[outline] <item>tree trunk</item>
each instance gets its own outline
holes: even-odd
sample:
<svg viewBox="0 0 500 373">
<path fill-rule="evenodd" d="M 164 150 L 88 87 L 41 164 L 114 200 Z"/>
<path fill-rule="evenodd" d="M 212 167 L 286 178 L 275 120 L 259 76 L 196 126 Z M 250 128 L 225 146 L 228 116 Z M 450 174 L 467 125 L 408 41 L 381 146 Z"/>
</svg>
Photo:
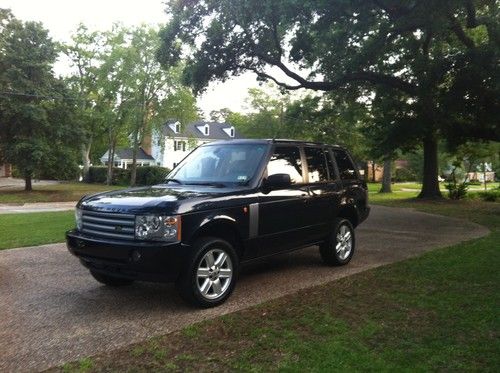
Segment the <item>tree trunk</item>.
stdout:
<svg viewBox="0 0 500 373">
<path fill-rule="evenodd" d="M 391 183 L 392 175 L 392 159 L 388 158 L 387 158 L 385 159 L 384 160 L 383 171 L 382 182 L 382 186 L 380 192 L 381 193 L 392 193 L 392 187 Z"/>
<path fill-rule="evenodd" d="M 139 145 L 138 137 L 138 133 L 134 133 L 133 156 L 132 160 L 131 179 L 130 184 L 132 187 L 135 186 L 136 182 L 137 168 L 137 156 Z"/>
<path fill-rule="evenodd" d="M 25 191 L 30 192 L 33 190 L 32 187 L 32 177 L 31 175 L 27 175 L 26 177 L 25 175 Z"/>
<path fill-rule="evenodd" d="M 89 175 L 90 161 L 90 155 L 91 143 L 87 144 L 82 144 L 81 148 L 81 152 L 83 165 L 83 170 L 82 181 L 87 182 L 88 182 Z"/>
<path fill-rule="evenodd" d="M 116 143 L 116 139 L 112 135 L 110 131 L 109 142 L 110 140 L 108 151 L 108 169 L 106 182 L 107 186 L 112 184 L 113 176 L 114 156 Z"/>
<path fill-rule="evenodd" d="M 375 161 L 372 161 L 372 182 L 376 182 L 375 177 L 376 177 L 375 166 Z"/>
<path fill-rule="evenodd" d="M 417 198 L 434 199 L 438 199 L 443 197 L 440 191 L 438 177 L 438 146 L 437 139 L 433 136 L 426 136 L 423 141 L 424 149 L 424 158 L 423 181 L 422 189 Z"/>
</svg>

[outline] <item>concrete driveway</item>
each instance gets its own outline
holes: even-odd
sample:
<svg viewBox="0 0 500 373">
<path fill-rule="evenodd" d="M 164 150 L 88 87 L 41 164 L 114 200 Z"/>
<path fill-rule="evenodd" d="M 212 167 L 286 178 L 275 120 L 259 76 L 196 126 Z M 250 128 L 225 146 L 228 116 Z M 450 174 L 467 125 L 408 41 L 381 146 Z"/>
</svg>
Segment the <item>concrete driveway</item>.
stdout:
<svg viewBox="0 0 500 373">
<path fill-rule="evenodd" d="M 231 312 L 308 287 L 324 283 L 368 269 L 415 256 L 430 249 L 446 246 L 488 234 L 488 229 L 473 223 L 402 209 L 375 206 L 369 219 L 358 228 L 357 251 L 351 263 L 343 268 L 333 268 L 322 265 L 317 249 L 313 247 L 267 260 L 244 269 L 234 294 L 226 304 L 215 309 L 201 310 L 189 308 L 177 297 L 173 285 L 140 283 L 124 288 L 110 289 L 95 282 L 77 260 L 66 251 L 63 243 L 30 248 L 7 250 L 0 253 L 0 371 L 25 371 L 40 370 L 75 359 L 113 349 L 157 335 L 167 333 L 195 322 Z"/>
</svg>

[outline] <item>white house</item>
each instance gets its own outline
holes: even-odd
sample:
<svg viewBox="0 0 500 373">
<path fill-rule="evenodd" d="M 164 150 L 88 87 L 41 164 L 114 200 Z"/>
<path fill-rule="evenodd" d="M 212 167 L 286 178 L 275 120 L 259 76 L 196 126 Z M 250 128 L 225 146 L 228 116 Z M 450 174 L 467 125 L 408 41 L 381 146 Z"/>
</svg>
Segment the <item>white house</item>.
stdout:
<svg viewBox="0 0 500 373">
<path fill-rule="evenodd" d="M 177 165 L 192 149 L 204 143 L 219 140 L 225 140 L 238 139 L 242 138 L 236 129 L 230 124 L 226 123 L 198 121 L 189 124 L 183 129 L 179 122 L 173 121 L 166 122 L 160 132 L 145 138 L 142 143 L 137 155 L 137 164 L 140 166 L 161 166 L 171 169 Z M 115 150 L 114 163 L 114 167 L 127 168 L 132 165 L 133 148 L 125 148 Z M 108 151 L 100 159 L 102 164 L 107 165 L 108 161 Z"/>
<path fill-rule="evenodd" d="M 133 161 L 133 148 L 122 148 L 115 150 L 114 159 L 114 167 L 122 168 L 126 169 L 132 165 Z M 157 165 L 157 161 L 140 146 L 136 158 L 137 165 L 142 166 L 152 166 Z M 107 165 L 109 160 L 108 151 L 100 158 L 102 165 Z"/>
<path fill-rule="evenodd" d="M 227 123 L 197 121 L 188 125 L 182 130 L 180 123 L 172 121 L 166 123 L 163 127 L 161 133 L 153 135 L 151 150 L 151 154 L 156 160 L 158 165 L 171 169 L 177 165 L 192 149 L 204 143 L 219 140 L 224 140 L 241 139 L 242 137 L 232 125 Z"/>
</svg>

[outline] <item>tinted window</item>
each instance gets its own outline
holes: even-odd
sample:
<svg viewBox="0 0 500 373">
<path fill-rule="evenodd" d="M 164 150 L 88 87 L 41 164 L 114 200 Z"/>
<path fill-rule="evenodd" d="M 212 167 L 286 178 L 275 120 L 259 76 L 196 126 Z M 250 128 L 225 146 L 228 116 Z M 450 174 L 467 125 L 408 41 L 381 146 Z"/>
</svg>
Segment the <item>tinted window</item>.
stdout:
<svg viewBox="0 0 500 373">
<path fill-rule="evenodd" d="M 306 147 L 305 150 L 305 154 L 307 162 L 308 170 L 309 183 L 328 181 L 328 174 L 326 162 L 324 154 L 324 150 L 320 148 Z"/>
<path fill-rule="evenodd" d="M 297 147 L 289 146 L 281 146 L 276 148 L 268 164 L 267 171 L 268 176 L 275 174 L 282 173 L 289 174 L 291 179 L 292 183 L 303 183 L 302 167 L 302 163 L 299 149 Z"/>
<path fill-rule="evenodd" d="M 339 150 L 334 150 L 334 155 L 340 174 L 341 179 L 344 180 L 357 179 L 357 175 L 355 169 L 355 167 L 347 153 L 343 151 Z"/>
</svg>

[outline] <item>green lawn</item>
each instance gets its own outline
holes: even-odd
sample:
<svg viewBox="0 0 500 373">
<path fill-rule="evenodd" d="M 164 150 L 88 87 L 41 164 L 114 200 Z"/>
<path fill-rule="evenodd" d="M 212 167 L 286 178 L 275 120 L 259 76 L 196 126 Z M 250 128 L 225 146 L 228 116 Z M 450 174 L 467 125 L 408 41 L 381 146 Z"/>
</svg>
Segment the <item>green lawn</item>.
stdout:
<svg viewBox="0 0 500 373">
<path fill-rule="evenodd" d="M 500 261 L 500 204 L 469 200 L 457 202 L 446 201 L 437 203 L 384 197 L 376 202 L 393 206 L 413 207 L 419 210 L 468 219 L 488 226 L 493 232 L 487 237 L 430 252 L 416 258 L 361 273 L 212 320 L 199 323 L 172 334 L 142 342 L 105 355 L 89 357 L 56 369 L 66 371 L 212 371 L 333 371 L 358 370 L 381 371 L 424 371 L 433 370 L 456 371 L 497 371 L 500 364 Z"/>
<path fill-rule="evenodd" d="M 5 249 L 26 246 L 32 246 L 64 241 L 64 232 L 75 225 L 73 211 L 64 211 L 62 212 L 50 212 L 28 213 L 6 214 L 0 214 L 0 250 Z"/>
<path fill-rule="evenodd" d="M 124 186 L 113 186 L 99 184 L 77 183 L 63 183 L 59 184 L 42 186 L 35 186 L 33 192 L 26 192 L 22 190 L 6 190 L 0 189 L 0 203 L 17 203 L 15 204 L 42 202 L 54 202 L 77 201 L 84 195 L 106 191 L 119 189 L 123 189 Z"/>
</svg>

